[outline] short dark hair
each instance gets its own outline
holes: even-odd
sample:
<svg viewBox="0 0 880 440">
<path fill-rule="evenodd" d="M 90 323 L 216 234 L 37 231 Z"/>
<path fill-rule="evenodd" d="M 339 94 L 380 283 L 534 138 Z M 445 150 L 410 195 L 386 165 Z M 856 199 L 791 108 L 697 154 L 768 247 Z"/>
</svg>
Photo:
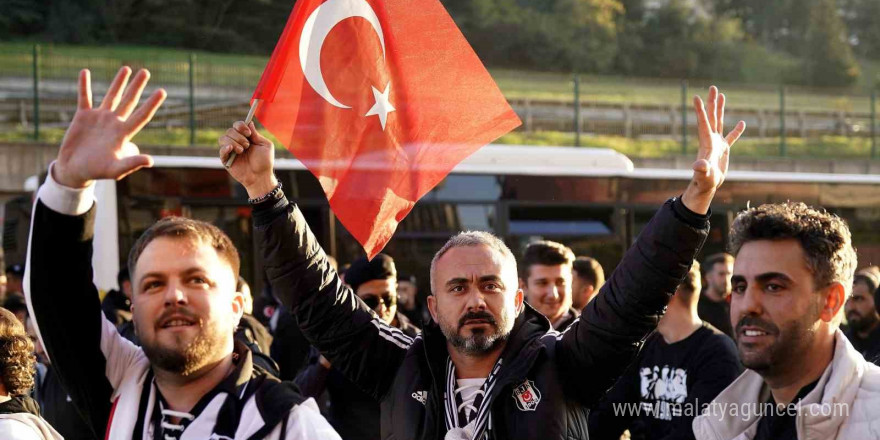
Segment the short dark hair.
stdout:
<svg viewBox="0 0 880 440">
<path fill-rule="evenodd" d="M 210 245 L 219 255 L 229 263 L 232 268 L 235 279 L 239 277 L 240 261 L 239 253 L 230 238 L 221 230 L 212 224 L 202 221 L 181 217 L 174 216 L 160 219 L 144 232 L 136 241 L 130 252 L 128 262 L 128 268 L 131 274 L 135 274 L 135 268 L 139 258 L 148 245 L 154 240 L 161 237 L 165 237 L 188 240 L 192 242 L 198 242 Z"/>
<path fill-rule="evenodd" d="M 595 258 L 581 256 L 576 258 L 573 263 L 573 271 L 577 276 L 593 285 L 595 289 L 599 290 L 605 281 L 604 271 L 600 263 Z"/>
<path fill-rule="evenodd" d="M 522 259 L 520 273 L 524 275 L 524 279 L 530 275 L 529 270 L 531 266 L 536 264 L 552 266 L 559 265 L 572 265 L 575 259 L 573 252 L 568 247 L 556 242 L 543 240 L 530 243 L 526 248 Z"/>
<path fill-rule="evenodd" d="M 851 233 L 844 220 L 822 209 L 817 209 L 800 202 L 788 202 L 776 204 L 767 204 L 745 210 L 737 216 L 731 228 L 730 241 L 730 250 L 735 256 L 746 242 L 761 240 L 781 240 L 792 239 L 800 243 L 805 255 L 807 265 L 812 274 L 815 287 L 819 289 L 838 281 L 850 290 L 857 262 L 857 256 L 852 244 Z"/>
<path fill-rule="evenodd" d="M 36 371 L 36 359 L 34 353 L 34 346 L 23 325 L 13 313 L 0 307 L 0 379 L 9 394 L 15 396 L 27 395 L 34 386 L 34 375 Z"/>
<path fill-rule="evenodd" d="M 878 287 L 878 279 L 873 273 L 869 271 L 864 270 L 860 271 L 854 275 L 853 284 L 861 282 L 865 284 L 868 288 L 869 292 L 874 292 Z"/>
<path fill-rule="evenodd" d="M 702 269 L 707 273 L 714 270 L 715 265 L 721 263 L 728 264 L 733 264 L 735 260 L 732 254 L 727 253 L 724 252 L 720 253 L 716 253 L 708 256 L 703 260 Z"/>
</svg>

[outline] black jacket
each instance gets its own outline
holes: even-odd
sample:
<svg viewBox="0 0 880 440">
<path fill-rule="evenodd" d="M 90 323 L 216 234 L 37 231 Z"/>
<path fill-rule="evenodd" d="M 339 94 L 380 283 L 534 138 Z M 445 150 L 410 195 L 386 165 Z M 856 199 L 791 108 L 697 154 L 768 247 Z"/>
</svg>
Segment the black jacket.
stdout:
<svg viewBox="0 0 880 440">
<path fill-rule="evenodd" d="M 371 440 L 379 438 L 380 432 L 380 405 L 376 398 L 362 391 L 342 374 L 338 369 L 332 368 L 328 369 L 319 363 L 320 354 L 315 350 L 310 359 L 308 366 L 299 373 L 295 382 L 305 397 L 313 397 L 318 400 L 326 390 L 329 398 L 329 408 L 326 415 L 328 420 L 344 440 Z M 421 330 L 411 324 L 407 317 L 398 311 L 396 318 L 398 322 L 397 327 L 410 337 L 415 337 Z"/>
<path fill-rule="evenodd" d="M 563 333 L 551 331 L 548 320 L 527 306 L 517 319 L 502 356 L 504 361 L 497 375 L 488 438 L 559 439 L 587 438 L 587 408 L 600 399 L 632 360 L 640 344 L 655 327 L 669 299 L 686 272 L 708 233 L 708 217 L 689 212 L 678 199 L 668 201 L 647 225 L 596 298 L 587 305 L 581 317 Z M 444 337 L 435 325 L 428 324 L 422 335 L 414 339 L 385 324 L 341 282 L 297 208 L 282 197 L 254 207 L 255 238 L 262 250 L 265 268 L 274 293 L 295 314 L 305 337 L 354 383 L 381 401 L 381 430 L 383 439 L 442 439 L 446 433 L 444 395 L 448 354 Z"/>
</svg>

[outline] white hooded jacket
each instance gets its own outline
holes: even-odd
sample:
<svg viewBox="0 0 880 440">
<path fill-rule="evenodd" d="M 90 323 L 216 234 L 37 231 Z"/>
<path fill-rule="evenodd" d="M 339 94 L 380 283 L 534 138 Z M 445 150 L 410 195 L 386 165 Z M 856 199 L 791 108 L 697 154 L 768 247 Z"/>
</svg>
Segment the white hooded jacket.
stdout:
<svg viewBox="0 0 880 440">
<path fill-rule="evenodd" d="M 828 440 L 837 439 L 880 440 L 880 367 L 866 361 L 860 353 L 855 350 L 840 330 L 836 330 L 833 360 L 821 376 L 814 389 L 801 400 L 796 418 L 796 432 L 799 440 Z M 716 397 L 710 405 L 693 422 L 694 436 L 700 440 L 749 440 L 755 437 L 760 417 L 760 409 L 767 392 L 763 378 L 755 371 L 747 370 Z"/>
<path fill-rule="evenodd" d="M 32 414 L 28 413 L 15 413 L 13 414 L 0 414 L 0 439 L 7 440 L 63 440 L 63 437 L 43 419 Z"/>
</svg>

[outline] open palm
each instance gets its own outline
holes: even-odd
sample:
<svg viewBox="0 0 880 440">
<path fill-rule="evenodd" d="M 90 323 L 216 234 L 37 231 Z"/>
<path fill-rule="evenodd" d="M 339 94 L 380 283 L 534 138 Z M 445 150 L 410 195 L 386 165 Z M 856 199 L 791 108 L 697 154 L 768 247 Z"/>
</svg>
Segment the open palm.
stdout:
<svg viewBox="0 0 880 440">
<path fill-rule="evenodd" d="M 84 187 L 96 179 L 120 179 L 143 167 L 152 165 L 152 159 L 147 155 L 142 155 L 135 144 L 130 141 L 152 118 L 166 97 L 165 91 L 160 89 L 153 93 L 141 107 L 135 108 L 150 77 L 149 71 L 141 69 L 135 76 L 131 84 L 126 87 L 132 70 L 124 66 L 118 72 L 99 107 L 93 107 L 89 70 L 81 70 L 78 83 L 78 107 L 71 124 L 62 141 L 57 160 L 53 170 L 53 177 L 63 185 L 71 187 Z"/>
</svg>

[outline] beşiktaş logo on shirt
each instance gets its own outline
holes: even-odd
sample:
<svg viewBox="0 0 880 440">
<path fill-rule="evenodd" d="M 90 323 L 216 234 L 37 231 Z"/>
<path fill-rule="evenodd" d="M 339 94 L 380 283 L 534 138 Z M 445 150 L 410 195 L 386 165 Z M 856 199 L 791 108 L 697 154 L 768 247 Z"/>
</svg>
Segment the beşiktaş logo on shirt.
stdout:
<svg viewBox="0 0 880 440">
<path fill-rule="evenodd" d="M 647 415 L 652 416 L 657 419 L 669 421 L 674 417 L 680 417 L 682 413 L 682 405 L 687 397 L 687 370 L 665 366 L 644 367 L 640 369 L 641 384 L 640 388 L 641 400 L 641 411 Z"/>
<path fill-rule="evenodd" d="M 522 411 L 535 411 L 541 399 L 541 393 L 535 385 L 533 381 L 527 380 L 520 385 L 514 388 L 513 393 L 513 397 L 518 408 Z"/>
</svg>

